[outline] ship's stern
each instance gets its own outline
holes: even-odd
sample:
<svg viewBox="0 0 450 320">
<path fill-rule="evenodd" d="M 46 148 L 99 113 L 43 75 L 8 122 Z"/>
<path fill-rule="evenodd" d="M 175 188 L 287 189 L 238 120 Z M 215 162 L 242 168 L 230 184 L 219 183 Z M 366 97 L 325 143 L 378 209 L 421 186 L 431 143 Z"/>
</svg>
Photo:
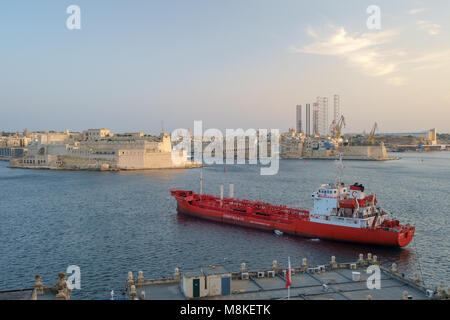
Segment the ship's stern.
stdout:
<svg viewBox="0 0 450 320">
<path fill-rule="evenodd" d="M 410 227 L 408 228 L 407 228 L 398 233 L 398 238 L 397 243 L 398 241 L 398 246 L 403 247 L 407 246 L 412 240 L 414 236 L 415 232 L 415 227 Z"/>
</svg>

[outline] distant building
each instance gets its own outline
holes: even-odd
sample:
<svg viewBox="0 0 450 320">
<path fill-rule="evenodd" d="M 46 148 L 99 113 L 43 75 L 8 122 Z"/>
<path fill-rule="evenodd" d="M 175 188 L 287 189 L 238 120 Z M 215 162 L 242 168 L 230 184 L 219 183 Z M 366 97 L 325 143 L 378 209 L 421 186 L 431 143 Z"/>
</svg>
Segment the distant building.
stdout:
<svg viewBox="0 0 450 320">
<path fill-rule="evenodd" d="M 27 150 L 27 146 L 32 139 L 24 133 L 17 133 L 4 136 L 0 136 L 0 160 L 7 160 L 15 158 L 19 158 L 23 156 Z"/>
<path fill-rule="evenodd" d="M 311 134 L 310 125 L 311 117 L 310 108 L 310 104 L 306 104 L 306 132 L 306 136 L 310 136 Z"/>
<path fill-rule="evenodd" d="M 4 147 L 0 147 L 0 159 L 4 159 L 7 160 L 13 158 L 19 158 L 24 156 L 26 148 Z"/>
<path fill-rule="evenodd" d="M 410 136 L 424 140 L 427 144 L 433 145 L 437 145 L 437 132 L 435 128 L 429 130 L 421 132 L 409 132 L 389 133 L 381 133 L 378 135 L 391 136 Z"/>
<path fill-rule="evenodd" d="M 297 133 L 303 133 L 302 128 L 302 107 L 301 105 L 297 105 L 296 108 L 296 129 Z"/>
<path fill-rule="evenodd" d="M 280 158 L 298 158 L 302 157 L 303 145 L 303 139 L 302 141 L 303 136 L 298 135 L 292 128 L 287 132 L 281 134 L 279 139 L 280 147 Z"/>
<path fill-rule="evenodd" d="M 88 130 L 83 132 L 83 134 L 86 138 L 91 139 L 96 139 L 108 137 L 111 134 L 109 129 L 88 129 Z"/>
<path fill-rule="evenodd" d="M 187 160 L 187 153 L 182 151 L 179 155 L 180 163 L 173 163 L 171 137 L 164 133 L 159 136 L 144 135 L 142 132 L 136 133 L 114 135 L 107 129 L 91 129 L 75 135 L 68 132 L 60 133 L 39 133 L 28 146 L 28 151 L 22 158 L 11 161 L 10 166 L 15 167 L 80 170 L 123 170 L 146 169 L 177 168 L 199 166 Z"/>
<path fill-rule="evenodd" d="M 317 102 L 313 104 L 313 115 L 312 119 L 313 125 L 313 130 L 312 135 L 316 136 L 320 136 L 319 125 L 319 118 L 320 106 L 318 102 Z"/>
</svg>

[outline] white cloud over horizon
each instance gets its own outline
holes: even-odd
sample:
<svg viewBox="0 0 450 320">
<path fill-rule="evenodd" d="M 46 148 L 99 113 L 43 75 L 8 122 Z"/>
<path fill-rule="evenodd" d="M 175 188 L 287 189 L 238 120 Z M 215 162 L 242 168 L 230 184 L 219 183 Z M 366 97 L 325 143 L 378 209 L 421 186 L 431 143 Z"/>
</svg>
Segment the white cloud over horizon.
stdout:
<svg viewBox="0 0 450 320">
<path fill-rule="evenodd" d="M 392 77 L 387 79 L 387 83 L 394 86 L 401 86 L 405 85 L 407 81 L 406 78 L 402 77 Z"/>
<path fill-rule="evenodd" d="M 419 20 L 415 23 L 419 26 L 419 29 L 427 31 L 429 35 L 433 36 L 439 34 L 441 26 L 439 24 L 433 23 L 429 21 L 421 20 Z"/>
<path fill-rule="evenodd" d="M 312 43 L 300 47 L 290 46 L 290 51 L 296 53 L 309 54 L 338 57 L 346 61 L 349 66 L 370 77 L 381 77 L 390 76 L 386 79 L 386 83 L 393 86 L 402 86 L 408 84 L 408 79 L 404 72 L 423 70 L 430 70 L 450 65 L 450 49 L 424 52 L 412 54 L 401 48 L 394 47 L 400 34 L 398 29 L 385 30 L 377 32 L 361 33 L 348 33 L 342 25 L 341 27 L 333 27 L 330 35 L 320 37 L 312 27 L 308 27 L 307 32 L 309 36 L 313 39 Z M 435 24 L 429 25 L 425 22 L 420 24 L 432 35 L 437 34 L 435 28 L 440 28 Z"/>
<path fill-rule="evenodd" d="M 422 12 L 426 10 L 425 8 L 415 8 L 417 9 L 412 9 L 408 11 L 408 14 L 413 15 L 415 15 Z"/>
<path fill-rule="evenodd" d="M 391 30 L 373 33 L 365 33 L 360 35 L 354 34 L 349 34 L 344 27 L 340 27 L 332 35 L 322 41 L 312 28 L 308 28 L 308 34 L 316 40 L 313 43 L 300 48 L 292 46 L 291 49 L 294 52 L 322 55 L 337 56 L 342 58 L 355 67 L 361 70 L 366 74 L 372 76 L 382 76 L 396 71 L 396 64 L 386 61 L 386 53 L 378 49 L 379 45 L 386 43 L 396 36 L 398 32 Z"/>
</svg>

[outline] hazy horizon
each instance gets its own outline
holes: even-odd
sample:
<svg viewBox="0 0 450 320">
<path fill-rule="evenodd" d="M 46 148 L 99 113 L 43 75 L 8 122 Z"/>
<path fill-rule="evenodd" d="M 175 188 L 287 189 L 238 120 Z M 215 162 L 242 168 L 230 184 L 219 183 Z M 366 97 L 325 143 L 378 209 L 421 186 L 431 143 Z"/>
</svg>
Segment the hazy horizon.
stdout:
<svg viewBox="0 0 450 320">
<path fill-rule="evenodd" d="M 279 2 L 264 0 L 232 1 L 132 1 L 54 1 L 46 0 L 33 2 L 19 0 L 0 4 L 1 71 L 0 92 L 1 131 L 23 131 L 26 127 L 30 130 L 80 131 L 90 128 L 107 128 L 115 132 L 160 132 L 162 120 L 166 132 L 179 128 L 192 128 L 194 120 L 202 120 L 204 128 L 278 128 L 284 131 L 295 126 L 295 105 L 314 102 L 317 96 L 329 97 L 329 120 L 332 116 L 333 94 L 340 94 L 342 112 L 346 118 L 345 132 L 369 132 L 376 121 L 380 132 L 415 132 L 436 128 L 439 133 L 450 132 L 450 39 L 448 15 L 450 11 L 450 4 L 447 0 L 427 1 L 375 1 L 349 0 L 344 2 L 287 0 Z M 81 7 L 81 30 L 68 30 L 66 8 L 73 4 Z M 369 15 L 365 11 L 372 4 L 381 8 L 381 30 L 369 30 L 365 24 Z"/>
</svg>

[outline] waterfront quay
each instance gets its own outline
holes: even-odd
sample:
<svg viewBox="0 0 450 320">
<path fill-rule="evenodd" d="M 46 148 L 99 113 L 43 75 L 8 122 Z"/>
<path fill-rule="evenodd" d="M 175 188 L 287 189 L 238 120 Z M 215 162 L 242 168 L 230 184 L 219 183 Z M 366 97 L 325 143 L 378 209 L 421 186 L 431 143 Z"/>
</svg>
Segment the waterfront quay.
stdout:
<svg viewBox="0 0 450 320">
<path fill-rule="evenodd" d="M 380 266 L 376 256 L 369 254 L 365 258 L 361 253 L 357 262 L 349 263 L 338 263 L 333 255 L 329 264 L 314 266 L 308 265 L 307 260 L 303 259 L 300 267 L 291 268 L 291 283 L 289 299 L 294 300 L 403 300 L 449 299 L 450 291 L 443 285 L 434 289 L 426 287 L 416 274 L 411 280 L 398 270 L 395 263 L 389 268 Z M 277 260 L 272 262 L 272 269 L 248 271 L 244 262 L 241 266 L 241 271 L 232 273 L 221 266 L 209 266 L 181 273 L 177 267 L 172 278 L 156 279 L 145 279 L 143 274 L 140 270 L 135 281 L 133 277 L 133 272 L 129 272 L 126 282 L 126 298 L 133 300 L 276 300 L 288 299 L 286 286 L 286 269 L 278 268 Z M 380 289 L 368 289 L 367 281 L 371 274 L 367 272 L 367 268 L 372 265 L 377 265 L 380 269 Z"/>
<path fill-rule="evenodd" d="M 293 300 L 450 300 L 450 289 L 441 284 L 438 288 L 428 288 L 416 274 L 412 280 L 404 275 L 398 268 L 396 262 L 389 268 L 381 266 L 376 256 L 369 253 L 366 257 L 360 253 L 358 261 L 347 263 L 339 263 L 333 255 L 329 264 L 309 266 L 306 258 L 302 259 L 301 267 L 291 267 L 291 285 L 289 295 L 286 286 L 288 269 L 278 267 L 278 262 L 273 260 L 271 269 L 247 270 L 246 264 L 242 262 L 240 272 L 230 272 L 221 266 L 208 266 L 182 272 L 176 267 L 172 278 L 145 279 L 142 271 L 139 271 L 136 280 L 131 270 L 125 282 L 125 290 L 123 296 L 105 292 L 105 299 L 116 300 L 284 300 L 288 299 Z M 0 291 L 0 300 L 69 300 L 73 289 L 66 279 L 66 273 L 59 273 L 57 283 L 52 286 L 47 286 L 42 283 L 40 274 L 35 276 L 35 283 L 33 287 L 16 290 Z M 370 266 L 378 266 L 380 271 L 380 288 L 369 288 L 368 283 L 373 274 L 367 271 Z"/>
</svg>

